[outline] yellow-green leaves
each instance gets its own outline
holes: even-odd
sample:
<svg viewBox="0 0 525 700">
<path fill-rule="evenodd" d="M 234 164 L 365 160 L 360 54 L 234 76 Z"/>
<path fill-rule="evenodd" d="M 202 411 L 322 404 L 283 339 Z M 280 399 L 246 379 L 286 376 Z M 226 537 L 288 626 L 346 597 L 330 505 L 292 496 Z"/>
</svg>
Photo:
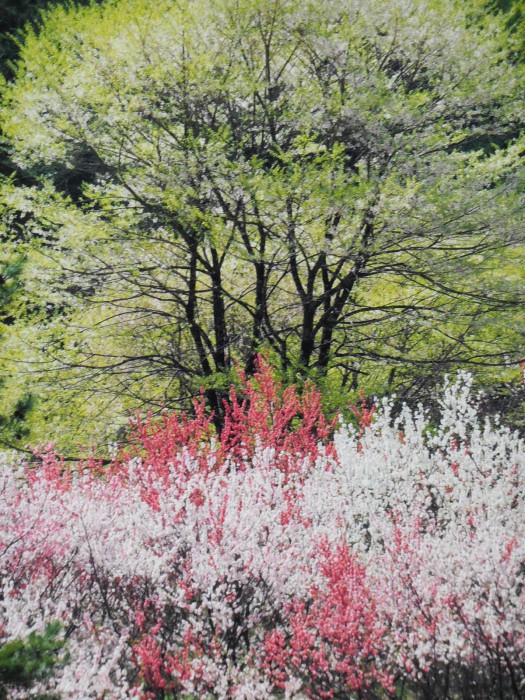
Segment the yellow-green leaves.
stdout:
<svg viewBox="0 0 525 700">
<path fill-rule="evenodd" d="M 323 2 L 240 0 L 113 0 L 88 7 L 51 9 L 40 32 L 27 34 L 15 82 L 5 87 L 0 119 L 15 161 L 32 179 L 29 187 L 5 181 L 0 198 L 3 235 L 13 256 L 26 255 L 19 313 L 4 346 L 13 368 L 29 359 L 42 410 L 65 416 L 56 406 L 56 386 L 76 409 L 79 424 L 96 422 L 97 411 L 112 410 L 120 426 L 127 409 L 179 404 L 203 387 L 220 423 L 222 382 L 236 358 L 250 370 L 256 351 L 267 347 L 286 376 L 315 376 L 334 397 L 348 386 L 413 388 L 461 362 L 487 363 L 515 351 L 518 337 L 500 338 L 501 319 L 519 295 L 519 281 L 509 266 L 509 281 L 488 272 L 483 260 L 518 243 L 524 192 L 520 186 L 523 146 L 516 136 L 523 124 L 523 72 L 509 59 L 502 20 L 485 20 L 460 0 L 330 0 Z M 510 265 L 511 254 L 504 253 L 501 265 Z"/>
</svg>

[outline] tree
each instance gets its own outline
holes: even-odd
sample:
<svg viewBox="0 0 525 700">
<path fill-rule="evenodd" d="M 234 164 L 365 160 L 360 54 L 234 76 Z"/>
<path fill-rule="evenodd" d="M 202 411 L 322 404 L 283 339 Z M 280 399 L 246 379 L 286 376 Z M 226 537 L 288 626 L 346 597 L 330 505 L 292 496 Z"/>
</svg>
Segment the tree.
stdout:
<svg viewBox="0 0 525 700">
<path fill-rule="evenodd" d="M 30 25 L 38 28 L 42 18 L 43 11 L 53 0 L 2 0 L 0 19 L 0 86 L 2 78 L 9 79 L 14 78 L 14 67 L 18 56 L 19 46 L 22 40 L 24 25 Z M 5 151 L 5 144 L 2 139 L 0 143 L 0 172 L 5 175 L 11 174 L 14 166 L 9 160 Z"/>
<path fill-rule="evenodd" d="M 30 25 L 36 29 L 40 26 L 44 9 L 50 4 L 51 0 L 2 0 L 0 16 L 0 88 L 3 89 L 3 80 L 13 79 L 24 27 Z M 0 417 L 0 443 L 4 447 L 18 445 L 30 434 L 30 421 L 31 411 L 35 403 L 35 397 L 30 388 L 17 392 L 16 397 L 11 402 L 8 398 L 13 386 L 8 386 Z M 19 279 L 25 260 L 15 251 L 3 251 L 0 264 L 0 314 L 2 326 L 11 325 L 15 319 L 12 312 L 16 305 L 16 295 L 20 288 Z M 32 178 L 22 169 L 18 169 L 10 159 L 8 144 L 2 133 L 0 123 L 0 173 L 5 176 L 12 175 L 21 186 L 35 184 Z M 4 375 L 0 383 L 2 389 L 6 383 Z M 18 223 L 22 224 L 24 216 Z M 83 4 L 81 0 L 76 4 Z"/>
<path fill-rule="evenodd" d="M 482 5 L 449 1 L 421 3 L 335 0 L 322 4 L 282 0 L 228 0 L 148 3 L 144 0 L 115 0 L 100 7 L 53 9 L 39 34 L 28 32 L 15 81 L 4 93 L 3 127 L 12 144 L 12 159 L 40 183 L 24 189 L 5 181 L 2 194 L 5 235 L 25 236 L 28 259 L 23 319 L 12 332 L 5 351 L 28 360 L 30 382 L 38 381 L 42 396 L 64 391 L 81 396 L 81 422 L 101 411 L 101 404 L 85 398 L 97 394 L 113 406 L 174 406 L 203 387 L 218 424 L 233 358 L 252 373 L 257 352 L 266 346 L 285 376 L 312 377 L 336 393 L 354 388 L 396 388 L 417 394 L 443 370 L 461 363 L 496 367 L 513 361 L 523 338 L 513 306 L 522 269 L 507 274 L 509 255 L 521 254 L 522 170 L 523 142 L 514 136 L 523 123 L 523 71 L 515 62 L 502 17 L 484 14 Z"/>
</svg>

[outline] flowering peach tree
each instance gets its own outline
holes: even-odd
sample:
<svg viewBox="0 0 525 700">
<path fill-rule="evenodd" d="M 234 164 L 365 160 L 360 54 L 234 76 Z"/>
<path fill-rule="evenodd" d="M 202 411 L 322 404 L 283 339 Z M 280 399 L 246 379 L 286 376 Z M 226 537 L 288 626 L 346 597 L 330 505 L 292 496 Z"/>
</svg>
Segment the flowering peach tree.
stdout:
<svg viewBox="0 0 525 700">
<path fill-rule="evenodd" d="M 374 412 L 356 408 L 361 425 L 329 422 L 324 416 L 316 389 L 282 389 L 262 359 L 252 382 L 240 375 L 240 388 L 231 391 L 223 433 L 216 435 L 201 402 L 196 402 L 193 415 L 135 421 L 133 436 L 108 467 L 93 459 L 73 465 L 62 462 L 51 445 L 41 449 L 34 460 L 6 459 L 0 471 L 0 644 L 45 630 L 51 622 L 59 623 L 66 651 L 52 678 L 38 682 L 34 692 L 73 698 L 289 699 L 422 697 L 524 698 L 525 694 L 525 449 L 518 436 L 501 426 L 481 423 L 470 398 L 470 380 L 466 375 L 443 389 L 440 420 L 431 424 L 423 410 L 395 415 L 386 401 Z"/>
</svg>

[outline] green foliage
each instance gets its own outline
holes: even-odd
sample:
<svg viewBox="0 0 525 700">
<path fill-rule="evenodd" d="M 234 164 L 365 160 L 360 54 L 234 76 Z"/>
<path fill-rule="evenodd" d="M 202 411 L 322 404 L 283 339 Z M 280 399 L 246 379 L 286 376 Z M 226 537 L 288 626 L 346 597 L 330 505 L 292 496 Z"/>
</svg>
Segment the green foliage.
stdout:
<svg viewBox="0 0 525 700">
<path fill-rule="evenodd" d="M 13 36 L 17 31 L 23 27 L 25 23 L 39 18 L 40 12 L 48 3 L 46 0 L 3 0 L 2 5 L 2 11 L 0 17 L 0 65 L 2 72 L 7 73 L 10 71 L 9 63 L 15 58 L 17 51 L 16 41 Z"/>
<path fill-rule="evenodd" d="M 525 4 L 524 0 L 492 0 L 488 3 L 488 7 L 491 12 L 502 14 L 508 29 L 509 40 L 513 42 L 514 50 L 513 54 L 516 60 L 523 62 L 525 58 Z"/>
<path fill-rule="evenodd" d="M 2 322 L 6 325 L 11 324 L 14 320 L 12 313 L 13 304 L 16 302 L 16 298 L 22 287 L 21 280 L 21 276 L 25 260 L 22 256 L 7 261 L 0 270 L 0 313 L 3 313 Z"/>
<path fill-rule="evenodd" d="M 35 400 L 33 394 L 26 394 L 16 399 L 12 408 L 6 415 L 0 415 L 0 444 L 9 447 L 15 447 L 26 441 L 30 434 L 30 429 L 28 423 L 32 409 L 34 408 Z"/>
<path fill-rule="evenodd" d="M 29 395 L 38 396 L 30 411 L 32 441 L 61 432 L 72 445 L 96 434 L 97 441 L 111 440 L 138 405 L 155 411 L 185 403 L 202 388 L 219 421 L 234 359 L 251 372 L 256 352 L 266 349 L 286 380 L 315 379 L 334 408 L 363 388 L 366 393 L 396 391 L 407 400 L 423 399 L 444 373 L 462 365 L 478 369 L 480 379 L 503 381 L 522 351 L 523 215 L 524 71 L 516 61 L 505 14 L 483 12 L 484 3 L 332 0 L 325 3 L 273 0 L 169 1 L 117 0 L 87 7 L 55 7 L 46 16 L 41 31 L 27 30 L 14 82 L 5 89 L 1 119 L 15 165 L 32 181 L 30 187 L 6 178 L 0 194 L 0 208 L 7 260 L 23 259 L 16 294 L 8 301 L 15 322 L 3 325 L 6 416 L 14 415 Z"/>
<path fill-rule="evenodd" d="M 18 639 L 0 644 L 0 699 L 7 700 L 9 696 L 8 691 L 15 689 L 29 689 L 36 682 L 50 675 L 55 667 L 60 661 L 60 653 L 64 646 L 63 642 L 60 636 L 61 628 L 59 623 L 49 623 L 42 634 L 31 632 L 26 639 Z M 39 700 L 51 700 L 49 696 L 31 695 Z"/>
</svg>

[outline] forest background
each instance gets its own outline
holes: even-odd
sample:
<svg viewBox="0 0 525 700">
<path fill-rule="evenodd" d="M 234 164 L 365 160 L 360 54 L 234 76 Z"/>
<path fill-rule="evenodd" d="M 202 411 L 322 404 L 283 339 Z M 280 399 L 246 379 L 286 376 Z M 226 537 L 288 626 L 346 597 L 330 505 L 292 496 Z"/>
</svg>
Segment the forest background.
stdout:
<svg viewBox="0 0 525 700">
<path fill-rule="evenodd" d="M 250 5 L 231 33 L 231 55 L 220 57 L 191 34 L 191 17 L 186 17 L 189 57 L 169 52 L 153 26 L 163 10 L 147 11 L 147 3 L 111 3 L 97 16 L 96 3 L 73 11 L 50 2 L 4 1 L 0 20 L 3 84 L 0 217 L 2 240 L 0 441 L 17 449 L 53 436 L 62 448 L 75 452 L 78 444 L 103 444 L 123 438 L 134 410 L 186 409 L 201 389 L 220 429 L 223 398 L 235 376 L 235 362 L 251 374 L 257 353 L 265 351 L 284 383 L 316 382 L 331 413 L 355 401 L 360 391 L 369 397 L 395 393 L 399 404 L 429 403 L 444 375 L 465 367 L 474 373 L 477 387 L 485 390 L 484 410 L 502 413 L 510 425 L 523 428 L 523 391 L 518 363 L 524 353 L 523 298 L 523 70 L 524 12 L 520 0 L 464 4 L 465 9 L 439 24 L 439 3 L 421 3 L 411 22 L 391 32 L 398 3 L 391 3 L 390 31 L 359 27 L 351 38 L 360 58 L 342 70 L 339 56 L 307 42 L 283 41 L 278 5 L 251 25 Z M 143 22 L 146 45 L 117 47 L 119 31 L 125 37 L 130 24 Z M 323 16 L 304 32 L 330 43 Z M 466 32 L 453 35 L 453 23 L 460 17 Z M 352 95 L 349 75 L 362 79 Z M 450 41 L 450 53 L 444 55 L 439 41 Z M 95 87 L 89 72 L 101 78 Z M 306 72 L 294 78 L 299 64 Z"/>
</svg>

